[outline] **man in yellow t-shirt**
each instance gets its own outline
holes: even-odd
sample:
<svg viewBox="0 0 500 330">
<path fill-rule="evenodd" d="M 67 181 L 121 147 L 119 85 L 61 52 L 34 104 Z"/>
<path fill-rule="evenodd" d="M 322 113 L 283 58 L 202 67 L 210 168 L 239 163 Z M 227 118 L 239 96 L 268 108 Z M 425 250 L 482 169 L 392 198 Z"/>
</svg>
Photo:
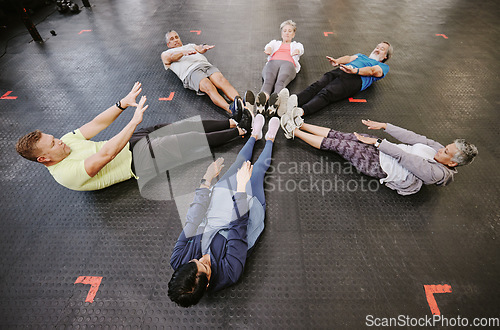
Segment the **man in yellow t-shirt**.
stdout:
<svg viewBox="0 0 500 330">
<path fill-rule="evenodd" d="M 97 190 L 128 179 L 134 176 L 131 168 L 132 154 L 128 147 L 130 139 L 136 128 L 142 121 L 144 112 L 147 108 L 145 95 L 141 97 L 140 102 L 136 104 L 136 98 L 142 92 L 141 83 L 136 82 L 128 95 L 84 125 L 78 129 L 65 135 L 60 139 L 37 130 L 20 138 L 16 145 L 16 149 L 21 156 L 30 160 L 39 162 L 46 166 L 51 174 L 58 183 L 72 190 Z M 128 106 L 135 106 L 136 110 L 132 119 L 120 132 L 108 141 L 96 142 L 89 140 L 108 127 Z"/>
<path fill-rule="evenodd" d="M 114 105 L 97 116 L 93 120 L 74 131 L 66 134 L 60 140 L 38 130 L 27 134 L 19 139 L 16 145 L 17 152 L 24 158 L 41 163 L 46 166 L 50 173 L 58 183 L 70 189 L 82 191 L 97 190 L 135 177 L 132 153 L 132 149 L 138 141 L 167 124 L 162 124 L 146 128 L 136 129 L 143 119 L 143 113 L 147 108 L 146 97 L 142 96 L 140 102 L 136 104 L 136 98 L 142 92 L 141 85 L 138 81 L 129 94 Z M 239 109 L 240 116 L 234 119 L 215 121 L 202 121 L 204 132 L 199 131 L 171 136 L 151 142 L 150 149 L 153 144 L 164 143 L 162 151 L 169 153 L 165 145 L 173 145 L 170 141 L 184 140 L 183 145 L 188 147 L 185 152 L 189 153 L 189 139 L 204 138 L 210 147 L 218 146 L 244 134 L 251 129 L 252 118 L 247 109 Z M 108 127 L 128 106 L 135 106 L 136 110 L 130 122 L 116 135 L 108 141 L 95 142 L 89 140 Z M 148 148 L 147 143 L 140 148 Z"/>
</svg>

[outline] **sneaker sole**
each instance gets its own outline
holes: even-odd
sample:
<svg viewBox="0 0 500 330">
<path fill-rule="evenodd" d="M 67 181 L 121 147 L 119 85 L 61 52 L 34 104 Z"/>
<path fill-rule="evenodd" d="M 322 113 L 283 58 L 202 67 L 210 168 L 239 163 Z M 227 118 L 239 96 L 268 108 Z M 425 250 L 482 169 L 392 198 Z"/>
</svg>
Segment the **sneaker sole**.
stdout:
<svg viewBox="0 0 500 330">
<path fill-rule="evenodd" d="M 269 99 L 268 104 L 269 104 L 268 109 L 268 117 L 273 117 L 276 112 L 278 108 L 277 106 L 278 96 L 276 93 L 272 93 Z"/>
</svg>

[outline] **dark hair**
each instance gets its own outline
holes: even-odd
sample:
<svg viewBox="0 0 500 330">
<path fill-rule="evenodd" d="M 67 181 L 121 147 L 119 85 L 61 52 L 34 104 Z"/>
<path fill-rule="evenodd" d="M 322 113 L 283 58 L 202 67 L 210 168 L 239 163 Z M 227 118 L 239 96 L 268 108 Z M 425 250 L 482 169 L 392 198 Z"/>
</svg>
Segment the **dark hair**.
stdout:
<svg viewBox="0 0 500 330">
<path fill-rule="evenodd" d="M 196 262 L 188 262 L 177 269 L 173 274 L 168 284 L 168 297 L 174 302 L 183 307 L 189 307 L 198 303 L 205 293 L 208 283 L 208 279 L 205 273 L 198 274 L 198 268 Z"/>
<path fill-rule="evenodd" d="M 32 161 L 36 161 L 38 156 L 38 151 L 37 144 L 41 138 L 42 134 L 41 130 L 36 130 L 29 133 L 20 138 L 19 139 L 16 144 L 16 151 L 23 157 L 27 159 Z"/>
</svg>

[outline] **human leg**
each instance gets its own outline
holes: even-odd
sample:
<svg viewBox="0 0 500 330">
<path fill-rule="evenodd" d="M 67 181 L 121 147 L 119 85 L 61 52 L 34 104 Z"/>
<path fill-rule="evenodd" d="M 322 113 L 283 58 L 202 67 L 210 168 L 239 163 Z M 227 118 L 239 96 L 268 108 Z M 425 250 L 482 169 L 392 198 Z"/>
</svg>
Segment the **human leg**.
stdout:
<svg viewBox="0 0 500 330">
<path fill-rule="evenodd" d="M 224 130 L 206 133 L 206 135 L 207 141 L 210 147 L 217 147 L 222 145 L 230 141 L 239 136 L 240 136 L 240 131 L 236 128 L 229 128 Z"/>
<path fill-rule="evenodd" d="M 341 72 L 338 76 L 318 92 L 315 96 L 305 103 L 299 98 L 299 105 L 304 111 L 304 115 L 309 115 L 318 111 L 332 103 L 349 97 L 360 91 L 362 84 L 361 77 L 357 75 L 354 75 Z"/>
<path fill-rule="evenodd" d="M 371 145 L 366 144 L 357 140 L 349 140 L 341 138 L 324 138 L 320 146 L 320 149 L 335 152 L 341 156 L 355 167 L 360 172 L 366 175 L 379 179 L 386 177 L 387 175 L 380 166 L 379 153 L 378 149 Z M 349 137 L 349 133 L 341 133 L 338 137 L 345 136 Z"/>
<path fill-rule="evenodd" d="M 129 140 L 129 149 L 132 151 L 136 143 L 144 137 L 157 130 L 161 128 L 170 124 L 171 123 L 164 123 L 160 124 L 144 128 L 140 128 L 135 130 Z"/>
<path fill-rule="evenodd" d="M 279 61 L 281 62 L 276 80 L 276 82 L 274 86 L 274 92 L 278 93 L 279 92 L 284 88 L 296 77 L 296 73 L 294 64 L 288 61 Z"/>
<path fill-rule="evenodd" d="M 210 81 L 218 88 L 222 90 L 222 91 L 230 100 L 234 100 L 235 97 L 239 95 L 235 88 L 230 84 L 228 80 L 224 77 L 220 71 L 216 71 L 218 72 L 212 73 L 209 77 Z"/>
<path fill-rule="evenodd" d="M 279 69 L 279 63 L 277 63 L 281 61 L 271 60 L 273 61 L 268 61 L 264 67 L 262 72 L 262 76 L 264 81 L 260 91 L 266 93 L 268 97 L 272 92 L 274 84 L 275 84 Z"/>
<path fill-rule="evenodd" d="M 252 156 L 254 146 L 256 141 L 255 137 L 250 137 L 244 146 L 240 151 L 235 161 L 227 171 L 215 185 L 215 186 L 219 187 L 225 187 L 229 189 L 236 189 L 236 177 L 235 175 L 244 162 L 250 160 Z"/>
<path fill-rule="evenodd" d="M 306 131 L 317 136 L 323 137 L 327 137 L 329 132 L 332 130 L 329 128 L 319 126 L 305 123 L 300 127 L 301 130 Z"/>
<path fill-rule="evenodd" d="M 247 193 L 250 195 L 255 196 L 265 208 L 264 180 L 265 175 L 271 163 L 272 159 L 272 155 L 273 141 L 270 139 L 266 141 L 264 149 L 260 155 L 258 159 L 253 166 L 252 176 L 251 176 L 249 186 L 247 184 Z M 249 188 L 251 189 L 249 192 Z"/>
<path fill-rule="evenodd" d="M 231 125 L 231 121 L 229 120 L 202 120 L 202 124 L 205 132 L 207 133 L 224 130 L 235 127 Z"/>
<path fill-rule="evenodd" d="M 199 86 L 199 90 L 202 92 L 207 94 L 214 104 L 223 109 L 230 114 L 232 113 L 229 109 L 229 105 L 226 101 L 219 93 L 216 86 L 215 86 L 209 78 L 203 78 L 200 82 Z"/>
<path fill-rule="evenodd" d="M 298 97 L 298 105 L 301 106 L 307 103 L 321 91 L 324 87 L 337 78 L 339 74 L 335 69 L 324 74 L 320 79 L 309 86 L 297 95 Z"/>
<path fill-rule="evenodd" d="M 324 137 L 304 132 L 297 128 L 297 129 L 294 130 L 294 132 L 293 136 L 298 138 L 317 149 L 320 149 L 322 141 L 323 141 Z"/>
</svg>

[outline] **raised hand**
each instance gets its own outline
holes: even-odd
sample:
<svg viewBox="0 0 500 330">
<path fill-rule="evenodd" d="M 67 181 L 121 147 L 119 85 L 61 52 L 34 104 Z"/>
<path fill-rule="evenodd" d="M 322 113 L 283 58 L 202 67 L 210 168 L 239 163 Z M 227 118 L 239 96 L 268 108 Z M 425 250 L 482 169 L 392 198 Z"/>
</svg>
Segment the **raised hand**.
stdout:
<svg viewBox="0 0 500 330">
<path fill-rule="evenodd" d="M 362 123 L 368 127 L 368 129 L 376 130 L 381 129 L 385 129 L 387 128 L 387 124 L 385 123 L 378 122 L 367 119 L 366 120 L 362 120 Z"/>
<path fill-rule="evenodd" d="M 350 74 L 357 74 L 359 71 L 359 69 L 354 67 L 350 65 L 346 65 L 340 64 L 340 69 L 344 72 Z"/>
<path fill-rule="evenodd" d="M 136 98 L 142 91 L 142 85 L 140 82 L 136 82 L 131 90 L 128 95 L 123 98 L 120 102 L 122 107 L 135 106 L 137 106 L 136 99 Z"/>
<path fill-rule="evenodd" d="M 372 145 L 376 143 L 377 139 L 375 138 L 363 136 L 355 132 L 354 133 L 354 134 L 359 141 L 368 144 L 372 144 Z"/>
<path fill-rule="evenodd" d="M 209 165 L 203 178 L 204 178 L 210 183 L 213 179 L 219 175 L 223 167 L 224 158 L 220 157 Z"/>
<path fill-rule="evenodd" d="M 237 191 L 240 192 L 245 192 L 245 189 L 246 185 L 250 179 L 253 170 L 253 166 L 250 161 L 247 161 L 243 163 L 242 167 L 238 170 L 237 175 Z"/>
<path fill-rule="evenodd" d="M 339 66 L 340 64 L 341 63 L 337 62 L 337 60 L 329 56 L 326 56 L 326 57 L 332 65 L 333 66 Z"/>
<path fill-rule="evenodd" d="M 145 105 L 147 98 L 146 96 L 142 96 L 139 103 L 137 104 L 136 105 L 136 109 L 132 120 L 138 125 L 138 124 L 142 122 L 144 112 L 148 107 L 148 105 Z"/>
</svg>

